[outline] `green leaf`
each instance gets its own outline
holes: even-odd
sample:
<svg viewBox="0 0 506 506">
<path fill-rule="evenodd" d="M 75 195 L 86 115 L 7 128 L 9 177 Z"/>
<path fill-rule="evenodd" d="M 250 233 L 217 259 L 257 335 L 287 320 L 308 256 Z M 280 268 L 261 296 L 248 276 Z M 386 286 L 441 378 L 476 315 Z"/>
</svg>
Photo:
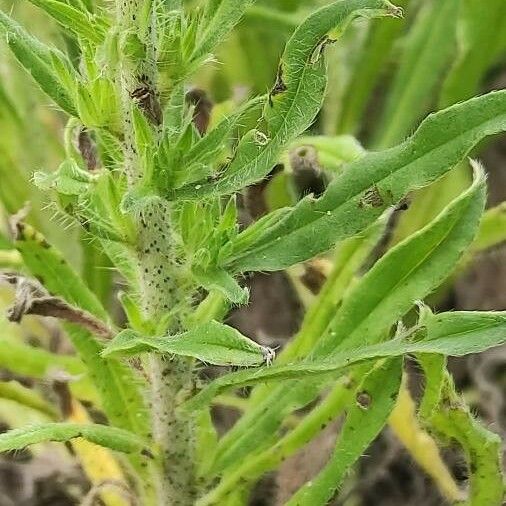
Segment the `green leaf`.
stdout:
<svg viewBox="0 0 506 506">
<path fill-rule="evenodd" d="M 106 31 L 104 28 L 104 18 L 98 19 L 81 10 L 77 9 L 72 6 L 57 0 L 28 0 L 33 4 L 42 9 L 52 17 L 65 28 L 73 32 L 79 37 L 81 37 L 97 45 L 104 43 Z"/>
<path fill-rule="evenodd" d="M 456 21 L 460 0 L 435 0 L 422 6 L 407 39 L 405 50 L 401 59 L 399 71 L 396 76 L 381 119 L 376 126 L 376 133 L 373 145 L 383 148 L 389 147 L 402 140 L 406 136 L 432 105 L 430 100 L 434 100 L 434 89 L 441 80 L 443 74 L 446 70 L 452 56 L 455 52 L 455 41 Z"/>
<path fill-rule="evenodd" d="M 215 321 L 211 321 L 178 335 L 161 337 L 146 337 L 132 330 L 126 330 L 122 332 L 111 341 L 102 354 L 106 356 L 114 354 L 118 352 L 132 354 L 149 351 L 153 351 L 164 354 L 194 357 L 206 363 L 223 366 L 231 365 L 247 367 L 256 366 L 271 362 L 274 358 L 274 351 L 258 344 L 244 336 L 233 328 Z"/>
<path fill-rule="evenodd" d="M 25 387 L 16 381 L 7 381 L 5 382 L 0 382 L 0 398 L 13 401 L 21 405 L 40 412 L 52 420 L 58 419 L 58 411 L 36 391 L 30 388 Z"/>
<path fill-rule="evenodd" d="M 100 394 L 104 410 L 112 423 L 145 437 L 150 432 L 148 419 L 143 398 L 139 386 L 139 380 L 132 370 L 115 360 L 106 360 L 99 355 L 104 346 L 91 334 L 85 330 L 69 324 L 65 327 L 76 349 L 88 368 L 91 377 Z M 45 287 L 49 292 L 63 297 L 67 302 L 91 313 L 104 321 L 108 321 L 108 315 L 97 298 L 67 263 L 58 251 L 45 240 L 43 236 L 27 224 L 16 223 L 16 247 L 21 254 L 25 264 L 31 272 Z"/>
<path fill-rule="evenodd" d="M 231 134 L 241 123 L 248 114 L 263 104 L 265 100 L 265 96 L 259 96 L 249 100 L 234 113 L 224 118 L 209 132 L 192 146 L 190 150 L 183 153 L 180 165 L 185 168 L 185 172 L 191 173 L 199 175 L 199 178 L 192 177 L 184 181 L 188 184 L 192 183 L 201 178 L 203 171 L 206 175 L 211 176 L 213 172 L 213 168 L 211 164 L 227 146 L 227 142 L 230 140 Z M 160 150 L 164 147 L 161 145 Z"/>
<path fill-rule="evenodd" d="M 35 425 L 20 429 L 11 430 L 0 435 L 0 452 L 12 451 L 22 449 L 30 445 L 49 441 L 64 442 L 81 437 L 95 444 L 114 450 L 125 453 L 141 453 L 147 450 L 145 442 L 137 436 L 127 431 L 110 426 L 95 424 L 53 423 Z"/>
<path fill-rule="evenodd" d="M 480 252 L 492 247 L 500 244 L 506 241 L 506 202 L 504 202 L 486 211 L 482 219 L 476 239 L 472 246 L 472 249 L 474 253 Z"/>
<path fill-rule="evenodd" d="M 220 269 L 208 270 L 204 271 L 196 269 L 192 269 L 196 280 L 208 291 L 216 290 L 223 294 L 226 298 L 226 299 L 235 304 L 247 304 L 249 297 L 249 293 L 247 288 L 242 288 L 232 276 L 225 271 Z"/>
<path fill-rule="evenodd" d="M 319 474 L 296 492 L 286 504 L 288 506 L 325 506 L 334 495 L 352 466 L 363 454 L 385 425 L 391 412 L 395 405 L 402 378 L 402 359 L 393 359 L 369 373 L 356 391 L 356 403 L 347 410 L 345 423 L 339 433 L 338 441 L 329 462 Z"/>
<path fill-rule="evenodd" d="M 318 295 L 307 311 L 298 333 L 284 348 L 277 358 L 277 363 L 286 363 L 295 359 L 308 356 L 315 345 L 325 332 L 328 326 L 334 318 L 346 294 L 364 263 L 380 240 L 385 231 L 387 220 L 382 219 L 373 224 L 363 235 L 345 240 L 339 246 L 333 261 L 334 265 Z"/>
<path fill-rule="evenodd" d="M 70 383 L 70 387 L 74 395 L 79 399 L 94 402 L 96 401 L 96 393 L 86 377 L 86 369 L 82 362 L 75 357 L 62 355 L 57 355 L 40 348 L 36 348 L 10 339 L 0 338 L 0 367 L 8 370 L 15 374 L 26 376 L 37 379 L 44 380 L 51 376 L 52 372 L 63 372 L 74 379 Z"/>
<path fill-rule="evenodd" d="M 423 370 L 425 378 L 425 382 L 423 394 L 418 411 L 419 417 L 423 419 L 428 419 L 440 405 L 444 385 L 445 381 L 446 365 L 447 360 L 445 356 L 437 355 L 423 354 L 416 357 Z"/>
<path fill-rule="evenodd" d="M 414 302 L 422 299 L 443 282 L 455 267 L 462 253 L 472 240 L 481 215 L 485 199 L 483 176 L 477 178 L 475 185 L 454 202 L 435 220 L 425 228 L 391 250 L 363 277 L 350 289 L 326 331 L 314 339 L 313 359 L 323 360 L 343 349 L 353 349 L 366 343 L 376 343 L 387 336 L 391 327 L 411 309 Z M 243 459 L 251 452 L 258 451 L 275 442 L 278 431 L 284 419 L 296 409 L 303 407 L 315 399 L 325 382 L 319 381 L 306 381 L 293 381 L 268 389 L 262 387 L 254 389 L 251 396 L 254 402 L 251 407 L 228 433 L 221 439 L 214 468 L 215 472 L 221 472 Z"/>
<path fill-rule="evenodd" d="M 69 195 L 78 196 L 87 192 L 90 188 L 91 184 L 96 178 L 93 174 L 80 168 L 74 160 L 67 160 L 62 163 L 57 171 L 49 173 L 38 171 L 34 173 L 34 183 L 40 190 L 44 191 L 53 190 L 64 195 Z"/>
<path fill-rule="evenodd" d="M 20 64 L 29 72 L 40 87 L 46 94 L 54 100 L 56 104 L 66 112 L 73 116 L 77 115 L 72 98 L 68 91 L 53 69 L 53 59 L 59 61 L 64 68 L 71 69 L 71 65 L 63 54 L 58 51 L 43 44 L 39 41 L 31 36 L 16 22 L 0 10 L 0 33 L 4 35 L 7 44 Z"/>
<path fill-rule="evenodd" d="M 236 24 L 239 22 L 247 8 L 255 1 L 253 0 L 208 0 L 200 23 L 202 30 L 198 36 L 197 45 L 191 57 L 192 61 L 208 56 L 215 48 L 219 44 L 228 36 Z"/>
<path fill-rule="evenodd" d="M 395 15 L 399 15 L 399 10 L 386 0 L 347 0 L 333 3 L 318 10 L 299 26 L 288 42 L 280 63 L 277 79 L 265 105 L 261 126 L 257 129 L 249 131 L 241 140 L 231 161 L 217 181 L 184 188 L 174 193 L 173 198 L 194 199 L 211 193 L 218 194 L 225 194 L 234 192 L 263 178 L 276 163 L 283 146 L 306 130 L 314 120 L 321 107 L 327 83 L 325 61 L 323 55 L 325 46 L 339 37 L 347 26 L 354 18 Z"/>
<path fill-rule="evenodd" d="M 15 246 L 21 254 L 26 265 L 31 272 L 45 287 L 51 293 L 60 295 L 70 304 L 82 308 L 105 321 L 109 319 L 107 313 L 97 298 L 86 285 L 76 272 L 70 267 L 60 253 L 46 241 L 43 235 L 38 232 L 31 226 L 22 222 L 12 222 L 15 233 Z"/>
<path fill-rule="evenodd" d="M 448 356 L 461 356 L 478 353 L 506 342 L 506 313 L 486 313 L 474 312 L 469 315 L 465 312 L 437 314 L 425 323 L 421 330 L 413 329 L 401 338 L 396 338 L 382 343 L 350 349 L 346 352 L 335 353 L 329 358 L 314 359 L 288 365 L 263 368 L 252 371 L 240 371 L 217 379 L 184 405 L 186 410 L 195 410 L 209 404 L 214 397 L 227 390 L 265 382 L 285 380 L 295 378 L 299 379 L 303 377 L 306 381 L 314 377 L 334 375 L 357 364 L 367 361 L 416 353 L 433 354 Z"/>
<path fill-rule="evenodd" d="M 247 230 L 238 236 L 229 256 L 223 263 L 236 271 L 262 270 L 267 271 L 278 270 L 308 259 L 331 248 L 338 241 L 356 234 L 368 226 L 390 206 L 402 199 L 408 192 L 429 184 L 457 165 L 477 143 L 487 136 L 506 130 L 506 91 L 498 91 L 470 100 L 429 116 L 410 139 L 394 148 L 378 152 L 372 152 L 350 164 L 343 173 L 332 181 L 324 195 L 318 200 L 308 196 L 274 222 L 268 214 L 254 226 L 262 231 L 253 235 Z M 242 244 L 242 234 L 250 234 L 250 240 Z"/>
</svg>

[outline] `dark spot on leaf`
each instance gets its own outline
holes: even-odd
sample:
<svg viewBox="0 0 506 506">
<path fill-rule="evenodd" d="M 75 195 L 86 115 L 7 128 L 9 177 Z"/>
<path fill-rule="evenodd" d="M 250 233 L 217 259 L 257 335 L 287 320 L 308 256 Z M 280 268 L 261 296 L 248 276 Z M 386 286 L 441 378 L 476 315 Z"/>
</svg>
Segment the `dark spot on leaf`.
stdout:
<svg viewBox="0 0 506 506">
<path fill-rule="evenodd" d="M 154 455 L 153 454 L 149 449 L 145 448 L 143 449 L 142 449 L 140 453 L 144 456 L 150 459 L 154 459 Z"/>
<path fill-rule="evenodd" d="M 368 410 L 372 403 L 372 399 L 369 393 L 365 391 L 364 391 L 357 393 L 356 400 L 357 404 L 361 409 Z"/>
<path fill-rule="evenodd" d="M 359 207 L 381 207 L 384 205 L 384 201 L 377 187 L 374 185 L 366 191 L 360 200 Z"/>
<path fill-rule="evenodd" d="M 278 68 L 276 79 L 275 83 L 269 95 L 269 102 L 272 108 L 273 105 L 272 98 L 273 97 L 286 91 L 287 87 L 283 79 L 283 71 L 282 66 L 281 64 Z"/>
<path fill-rule="evenodd" d="M 395 209 L 397 211 L 405 211 L 409 209 L 410 205 L 410 201 L 406 198 L 403 198 L 398 204 Z"/>
</svg>

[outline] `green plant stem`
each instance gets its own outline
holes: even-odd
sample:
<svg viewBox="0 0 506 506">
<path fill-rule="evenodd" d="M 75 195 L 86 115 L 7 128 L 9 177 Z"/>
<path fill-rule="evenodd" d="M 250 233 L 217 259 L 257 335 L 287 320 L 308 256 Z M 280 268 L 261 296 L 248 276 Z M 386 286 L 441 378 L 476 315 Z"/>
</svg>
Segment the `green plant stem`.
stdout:
<svg viewBox="0 0 506 506">
<path fill-rule="evenodd" d="M 175 357 L 171 361 L 153 354 L 148 357 L 146 364 L 151 386 L 151 408 L 154 438 L 160 449 L 161 459 L 161 474 L 159 486 L 159 506 L 179 505 L 184 506 L 193 506 L 196 492 L 194 478 L 194 451 L 193 430 L 191 418 L 178 412 L 177 407 L 191 391 L 193 387 L 193 360 Z M 138 243 L 138 257 L 140 276 L 141 296 L 145 318 L 156 325 L 169 310 L 177 306 L 176 314 L 184 314 L 188 290 L 181 268 L 174 260 L 175 254 L 171 245 L 170 225 L 167 224 L 170 209 L 157 202 L 142 215 Z M 168 322 L 170 333 L 176 333 L 181 330 L 180 319 Z"/>
<path fill-rule="evenodd" d="M 193 457 L 194 444 L 191 417 L 177 414 L 177 406 L 191 390 L 193 381 L 192 361 L 186 358 L 165 359 L 152 354 L 145 363 L 151 389 L 151 409 L 153 437 L 160 454 L 159 476 L 155 477 L 157 488 L 158 506 L 190 506 L 194 504 L 196 491 L 195 487 Z M 167 321 L 165 330 L 177 333 L 181 328 L 181 323 L 188 294 L 180 265 L 176 260 L 171 233 L 171 208 L 166 202 L 159 201 L 144 207 L 137 217 L 138 230 L 136 252 L 141 301 L 145 318 L 157 331 L 168 312 L 178 305 L 178 321 Z M 135 105 L 131 96 L 132 92 L 140 86 L 149 86 L 156 96 L 156 30 L 153 0 L 116 0 L 121 49 L 120 78 L 123 111 L 125 172 L 129 188 L 133 189 L 143 176 L 134 142 L 135 137 L 132 125 L 132 109 Z M 145 59 L 137 59 L 123 49 L 135 36 L 145 49 Z M 153 124 L 153 130 L 159 130 Z"/>
</svg>

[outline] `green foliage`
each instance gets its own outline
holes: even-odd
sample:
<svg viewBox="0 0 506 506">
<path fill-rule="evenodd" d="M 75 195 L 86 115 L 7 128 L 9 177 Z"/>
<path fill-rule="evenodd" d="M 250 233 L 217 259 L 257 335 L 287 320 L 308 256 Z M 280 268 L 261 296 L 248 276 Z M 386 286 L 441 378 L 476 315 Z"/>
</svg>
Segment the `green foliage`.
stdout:
<svg viewBox="0 0 506 506">
<path fill-rule="evenodd" d="M 338 441 L 329 462 L 321 472 L 310 482 L 297 491 L 287 504 L 292 506 L 299 505 L 325 505 L 334 495 L 337 489 L 341 484 L 350 468 L 360 457 L 384 426 L 390 413 L 394 407 L 396 398 L 401 382 L 402 360 L 392 360 L 368 374 L 358 388 L 356 392 L 356 403 L 347 411 L 346 420 L 340 433 Z"/>
<path fill-rule="evenodd" d="M 426 1 L 421 7 L 409 36 L 405 43 L 404 51 L 400 61 L 400 66 L 383 112 L 383 119 L 378 124 L 375 144 L 381 147 L 388 147 L 403 139 L 431 104 L 435 87 L 454 52 L 456 19 L 459 6 L 459 0 Z"/>
<path fill-rule="evenodd" d="M 503 131 L 506 127 L 506 92 L 500 91 L 479 97 L 437 113 L 426 119 L 411 138 L 394 148 L 378 152 L 372 152 L 351 163 L 348 169 L 331 183 L 322 197 L 316 200 L 310 196 L 302 200 L 292 210 L 287 210 L 281 218 L 272 223 L 269 215 L 262 219 L 257 226 L 262 230 L 255 233 L 256 237 L 242 247 L 240 235 L 227 263 L 236 271 L 257 270 L 278 270 L 308 259 L 331 248 L 338 241 L 358 233 L 380 216 L 386 209 L 399 201 L 410 191 L 428 184 L 458 164 L 480 140 L 489 135 Z"/>
<path fill-rule="evenodd" d="M 65 442 L 75 438 L 81 437 L 99 445 L 118 451 L 126 453 L 141 453 L 145 448 L 145 443 L 139 438 L 133 434 L 121 429 L 95 424 L 84 424 L 50 423 L 48 424 L 32 426 L 25 429 L 16 429 L 0 435 L 0 451 L 9 451 L 22 449 L 30 445 L 47 441 L 54 441 Z"/>
<path fill-rule="evenodd" d="M 64 85 L 55 73 L 52 65 L 57 64 L 68 74 L 72 74 L 70 64 L 64 55 L 57 50 L 49 47 L 32 37 L 18 24 L 4 13 L 0 11 L 0 29 L 11 50 L 19 62 L 31 75 L 44 92 L 50 97 L 66 112 L 72 115 L 76 114 L 75 109 L 68 91 Z"/>
<path fill-rule="evenodd" d="M 399 11 L 386 0 L 357 0 L 343 3 L 334 3 L 321 9 L 307 19 L 294 33 L 288 42 L 281 60 L 276 81 L 266 100 L 260 128 L 249 131 L 241 140 L 233 155 L 233 159 L 221 173 L 219 179 L 211 184 L 204 183 L 176 193 L 175 198 L 200 198 L 210 193 L 228 194 L 265 177 L 278 158 L 281 148 L 310 126 L 321 107 L 326 89 L 326 78 L 324 53 L 325 47 L 339 37 L 351 20 L 359 16 L 365 17 L 398 15 Z"/>
<path fill-rule="evenodd" d="M 98 45 L 104 41 L 106 24 L 103 19 L 98 19 L 91 16 L 89 12 L 78 9 L 59 0 L 30 0 L 30 2 L 44 10 L 65 28 L 75 33 L 75 35 Z"/>
<path fill-rule="evenodd" d="M 130 330 L 123 331 L 114 338 L 101 355 L 107 356 L 118 353 L 136 354 L 142 352 L 155 351 L 163 354 L 188 356 L 196 358 L 205 363 L 224 366 L 228 365 L 245 366 L 257 366 L 272 362 L 274 355 L 273 350 L 259 345 L 241 334 L 233 328 L 214 321 L 211 321 L 180 335 L 160 337 L 156 338 L 143 336 Z"/>
<path fill-rule="evenodd" d="M 0 28 L 6 47 L 47 97 L 41 99 L 7 58 L 0 80 L 0 162 L 0 218 L 0 266 L 18 271 L 14 305 L 11 290 L 0 291 L 0 306 L 17 308 L 21 314 L 6 313 L 21 326 L 1 320 L 0 364 L 15 380 L 0 383 L 0 396 L 53 421 L 59 417 L 40 382 L 68 383 L 67 400 L 86 400 L 108 423 L 51 423 L 12 430 L 0 435 L 0 452 L 48 441 L 66 442 L 78 438 L 128 455 L 123 468 L 131 499 L 146 506 L 248 504 L 255 483 L 316 437 L 329 423 L 345 415 L 332 454 L 323 469 L 292 496 L 287 505 L 325 505 L 338 494 L 350 471 L 385 425 L 396 404 L 406 356 L 414 356 L 423 369 L 426 384 L 417 415 L 440 442 L 457 441 L 470 469 L 468 504 L 499 506 L 503 495 L 499 440 L 473 417 L 447 371 L 445 358 L 478 353 L 506 343 L 505 312 L 432 312 L 421 302 L 434 292 L 441 297 L 447 277 L 472 262 L 475 255 L 505 241 L 503 203 L 485 213 L 486 179 L 481 163 L 471 160 L 475 180 L 468 186 L 466 156 L 478 158 L 485 139 L 506 131 L 506 90 L 497 90 L 478 96 L 493 66 L 501 68 L 506 10 L 503 1 L 449 0 L 420 2 L 401 0 L 408 16 L 402 18 L 402 9 L 385 0 L 298 1 L 172 0 L 30 0 L 26 12 L 20 1 L 10 16 L 0 9 Z M 286 270 L 298 290 L 305 282 L 313 293 L 300 299 L 311 302 L 298 332 L 278 354 L 223 323 L 231 306 L 249 304 L 246 273 Z M 221 436 L 209 406 L 220 401 L 243 410 L 236 424 Z M 73 356 L 52 349 L 47 314 L 73 345 Z M 242 368 L 211 379 L 196 376 L 199 364 Z M 50 198 L 60 224 L 43 210 Z M 36 316 L 27 316 L 34 300 L 43 305 Z M 415 191 L 414 208 L 398 218 Z M 34 390 L 19 383 L 25 375 L 35 382 Z M 60 109 L 57 113 L 46 108 L 48 98 Z M 222 393 L 247 387 L 238 397 Z"/>
<path fill-rule="evenodd" d="M 365 361 L 416 353 L 439 354 L 447 356 L 460 356 L 483 351 L 491 347 L 498 346 L 506 342 L 505 329 L 505 314 L 481 313 L 473 314 L 443 313 L 430 321 L 424 323 L 421 329 L 416 328 L 407 335 L 379 344 L 355 348 L 347 352 L 333 353 L 332 358 L 319 360 L 310 360 L 303 363 L 272 367 L 252 372 L 239 372 L 220 378 L 186 404 L 186 409 L 190 410 L 197 409 L 211 401 L 212 397 L 218 395 L 227 389 L 238 388 L 258 383 L 304 377 L 308 378 L 331 375 Z"/>
</svg>

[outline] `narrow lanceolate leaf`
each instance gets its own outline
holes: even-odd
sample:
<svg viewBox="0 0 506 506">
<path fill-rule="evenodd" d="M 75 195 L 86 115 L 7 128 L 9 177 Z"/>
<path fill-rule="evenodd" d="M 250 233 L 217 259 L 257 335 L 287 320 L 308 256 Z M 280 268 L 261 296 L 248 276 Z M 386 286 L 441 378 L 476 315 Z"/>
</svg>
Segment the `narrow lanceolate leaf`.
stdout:
<svg viewBox="0 0 506 506">
<path fill-rule="evenodd" d="M 385 338 L 390 328 L 408 312 L 416 301 L 424 298 L 447 278 L 455 267 L 463 252 L 473 240 L 485 202 L 485 192 L 483 176 L 479 176 L 473 186 L 449 206 L 430 224 L 389 251 L 349 292 L 325 331 L 314 344 L 312 356 L 322 360 L 341 350 L 353 349 L 366 343 L 373 344 Z M 309 403 L 316 397 L 321 388 L 318 381 L 292 381 L 272 388 L 262 396 L 256 398 L 257 388 L 251 395 L 257 400 L 254 405 L 221 440 L 214 469 L 222 471 L 252 452 L 272 444 L 283 421 L 292 411 Z"/>
<path fill-rule="evenodd" d="M 35 425 L 24 428 L 12 430 L 0 435 L 0 452 L 3 452 L 22 449 L 30 445 L 49 441 L 64 442 L 81 437 L 95 444 L 125 453 L 140 453 L 147 449 L 144 441 L 134 434 L 124 430 L 104 425 L 94 424 L 52 423 Z"/>
<path fill-rule="evenodd" d="M 435 0 L 424 4 L 420 10 L 414 25 L 409 34 L 405 50 L 402 56 L 399 70 L 396 76 L 381 119 L 378 123 L 373 145 L 382 148 L 389 147 L 401 141 L 434 104 L 434 89 L 441 80 L 456 49 L 456 21 L 460 0 Z"/>
<path fill-rule="evenodd" d="M 297 29 L 288 42 L 281 60 L 276 81 L 265 104 L 261 126 L 256 130 L 252 130 L 243 137 L 237 148 L 229 165 L 225 168 L 217 181 L 210 183 L 206 182 L 181 189 L 172 197 L 187 199 L 197 198 L 207 194 L 225 194 L 234 192 L 263 178 L 277 162 L 281 150 L 291 140 L 306 130 L 314 120 L 322 105 L 327 82 L 325 62 L 323 55 L 326 45 L 336 40 L 353 19 L 360 16 L 365 17 L 400 15 L 400 11 L 386 0 L 346 0 L 333 3 L 320 9 L 312 15 Z"/>
<path fill-rule="evenodd" d="M 66 262 L 62 256 L 55 248 L 51 246 L 41 234 L 31 226 L 20 221 L 13 217 L 11 224 L 14 235 L 16 247 L 23 257 L 25 263 L 32 273 L 50 293 L 60 295 L 69 303 L 87 311 L 100 318 L 106 320 L 107 314 L 97 298 L 85 284 L 79 276 Z"/>
<path fill-rule="evenodd" d="M 393 359 L 369 373 L 359 387 L 356 393 L 356 403 L 347 410 L 346 420 L 340 432 L 338 441 L 329 462 L 319 474 L 295 493 L 287 503 L 287 506 L 325 506 L 334 495 L 350 469 L 376 437 L 387 423 L 388 417 L 394 407 L 401 382 L 402 372 L 402 359 Z"/>
<path fill-rule="evenodd" d="M 0 399 L 7 399 L 30 409 L 40 412 L 52 420 L 57 420 L 59 415 L 57 409 L 45 399 L 36 390 L 24 386 L 16 381 L 12 380 L 13 381 L 0 381 Z"/>
<path fill-rule="evenodd" d="M 362 362 L 417 353 L 450 356 L 461 356 L 481 352 L 492 347 L 499 346 L 506 342 L 506 313 L 473 313 L 469 316 L 465 313 L 445 313 L 434 316 L 434 321 L 429 321 L 419 330 L 410 331 L 406 336 L 374 345 L 359 347 L 348 351 L 333 354 L 331 358 L 301 362 L 284 366 L 275 366 L 254 371 L 242 371 L 230 374 L 216 380 L 186 404 L 186 409 L 197 409 L 210 403 L 213 397 L 230 388 L 237 388 L 270 381 L 277 381 L 295 378 L 311 378 L 340 373 L 345 369 Z"/>
<path fill-rule="evenodd" d="M 77 115 L 71 96 L 57 76 L 53 69 L 53 60 L 59 61 L 67 70 L 72 68 L 64 55 L 57 50 L 47 46 L 28 34 L 20 25 L 2 11 L 0 11 L 0 32 L 13 54 L 20 63 L 32 76 L 41 89 L 60 107 L 66 112 L 73 116 Z"/>
<path fill-rule="evenodd" d="M 506 130 L 506 91 L 498 91 L 470 100 L 429 116 L 410 139 L 394 148 L 378 152 L 372 152 L 350 164 L 343 173 L 332 182 L 323 196 L 316 200 L 309 195 L 276 222 L 270 222 L 268 227 L 262 227 L 262 221 L 270 219 L 268 215 L 256 225 L 262 231 L 244 247 L 240 233 L 226 263 L 236 271 L 261 270 L 270 271 L 282 269 L 310 258 L 329 249 L 338 241 L 356 234 L 366 228 L 390 206 L 402 199 L 407 193 L 430 183 L 457 165 L 479 141 L 488 136 Z"/>
<path fill-rule="evenodd" d="M 90 375 L 101 396 L 103 408 L 112 423 L 145 437 L 149 432 L 149 423 L 137 378 L 132 370 L 116 360 L 106 360 L 99 355 L 104 346 L 89 331 L 70 324 L 65 327 L 78 353 L 86 364 Z M 47 242 L 43 236 L 27 224 L 13 221 L 13 226 L 16 236 L 15 246 L 22 255 L 24 263 L 31 272 L 51 294 L 59 295 L 68 302 L 106 320 L 107 314 L 98 300 L 56 249 Z"/>
<path fill-rule="evenodd" d="M 216 46 L 222 42 L 230 33 L 234 27 L 240 20 L 246 10 L 255 0 L 208 0 L 205 10 L 200 23 L 202 31 L 198 38 L 197 44 L 192 56 L 192 60 L 197 60 L 213 52 Z"/>
<path fill-rule="evenodd" d="M 179 335 L 162 337 L 146 337 L 132 330 L 122 331 L 104 350 L 103 355 L 109 355 L 117 353 L 132 354 L 149 351 L 153 351 L 164 354 L 194 357 L 206 363 L 224 366 L 230 365 L 241 366 L 255 366 L 271 363 L 274 358 L 274 351 L 258 344 L 244 336 L 233 328 L 215 321 L 211 321 Z"/>
<path fill-rule="evenodd" d="M 90 41 L 98 45 L 102 43 L 105 39 L 105 32 L 103 20 L 94 19 L 85 12 L 63 2 L 58 0 L 28 0 L 33 4 L 42 9 L 46 12 L 65 28 L 73 32 L 78 36 Z"/>
</svg>

